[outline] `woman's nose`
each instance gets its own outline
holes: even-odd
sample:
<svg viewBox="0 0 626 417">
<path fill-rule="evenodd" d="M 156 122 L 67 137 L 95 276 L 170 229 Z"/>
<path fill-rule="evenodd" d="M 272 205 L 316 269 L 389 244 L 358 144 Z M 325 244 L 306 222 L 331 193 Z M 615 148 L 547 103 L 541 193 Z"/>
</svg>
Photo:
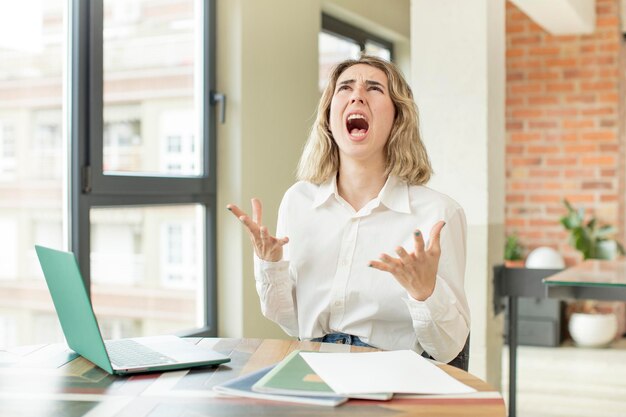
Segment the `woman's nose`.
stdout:
<svg viewBox="0 0 626 417">
<path fill-rule="evenodd" d="M 354 89 L 350 98 L 350 103 L 353 104 L 357 102 L 364 103 L 363 95 L 361 89 L 357 88 L 355 89 Z"/>
</svg>

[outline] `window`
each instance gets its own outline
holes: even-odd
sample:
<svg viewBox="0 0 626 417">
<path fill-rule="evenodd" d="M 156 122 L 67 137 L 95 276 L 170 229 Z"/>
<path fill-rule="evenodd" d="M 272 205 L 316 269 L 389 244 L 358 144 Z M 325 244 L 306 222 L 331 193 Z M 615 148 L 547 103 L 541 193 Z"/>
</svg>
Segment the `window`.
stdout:
<svg viewBox="0 0 626 417">
<path fill-rule="evenodd" d="M 72 218 L 73 240 L 82 244 L 73 247 L 89 280 L 94 307 L 111 335 L 134 336 L 188 330 L 195 334 L 215 334 L 215 255 L 214 240 L 216 192 L 215 188 L 214 115 L 209 111 L 213 74 L 214 51 L 210 48 L 214 1 L 192 0 L 99 0 L 91 2 L 76 2 L 80 11 L 96 18 L 75 29 L 97 34 L 88 42 L 91 50 L 89 65 L 79 60 L 74 61 L 77 83 L 87 83 L 94 87 L 75 98 L 71 113 L 77 120 L 86 119 L 85 134 L 89 141 L 81 142 L 79 128 L 73 131 L 75 153 L 80 156 L 72 168 L 77 178 L 70 192 L 76 203 Z M 125 324 L 125 318 L 134 320 Z"/>
<path fill-rule="evenodd" d="M 321 92 L 325 88 L 330 71 L 338 63 L 347 59 L 355 59 L 359 57 L 361 53 L 372 55 L 391 61 L 393 57 L 393 44 L 389 41 L 344 22 L 329 15 L 323 13 L 322 18 L 322 31 L 319 35 L 319 63 L 320 67 L 319 80 L 319 88 Z"/>
<path fill-rule="evenodd" d="M 0 339 L 0 350 L 3 346 L 54 341 L 62 334 L 34 250 L 35 244 L 74 251 L 106 337 L 137 336 L 168 332 L 215 335 L 215 280 L 215 119 L 209 93 L 214 87 L 214 0 L 48 0 L 39 2 L 0 3 L 0 131 L 0 211 Z"/>
<path fill-rule="evenodd" d="M 40 343 L 39 335 L 55 335 L 61 331 L 57 321 L 47 321 L 44 327 L 39 325 L 38 316 L 54 316 L 54 309 L 34 252 L 34 243 L 58 245 L 63 241 L 64 203 L 63 160 L 63 91 L 65 82 L 64 51 L 67 47 L 64 15 L 67 11 L 67 2 L 63 0 L 49 0 L 36 2 L 0 2 L 0 120 L 0 268 L 0 349 L 7 346 Z M 47 333 L 39 333 L 39 329 L 45 329 Z"/>
</svg>

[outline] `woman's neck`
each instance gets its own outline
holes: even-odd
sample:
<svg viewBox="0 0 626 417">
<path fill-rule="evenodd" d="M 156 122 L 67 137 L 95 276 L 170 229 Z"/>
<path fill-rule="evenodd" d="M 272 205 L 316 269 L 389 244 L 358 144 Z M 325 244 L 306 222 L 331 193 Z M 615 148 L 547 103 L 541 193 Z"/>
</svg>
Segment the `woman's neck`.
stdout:
<svg viewBox="0 0 626 417">
<path fill-rule="evenodd" d="M 370 165 L 354 163 L 345 163 L 343 160 L 340 164 L 337 181 L 337 188 L 339 195 L 357 211 L 358 211 L 370 201 L 378 196 L 387 179 L 384 164 L 380 164 Z"/>
</svg>

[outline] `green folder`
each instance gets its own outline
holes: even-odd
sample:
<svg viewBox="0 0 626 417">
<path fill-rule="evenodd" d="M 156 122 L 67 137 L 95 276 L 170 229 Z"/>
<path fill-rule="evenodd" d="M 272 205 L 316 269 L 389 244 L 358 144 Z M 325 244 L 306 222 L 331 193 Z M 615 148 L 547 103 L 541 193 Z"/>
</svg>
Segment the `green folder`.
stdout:
<svg viewBox="0 0 626 417">
<path fill-rule="evenodd" d="M 295 350 L 286 357 L 269 372 L 257 382 L 253 385 L 252 390 L 257 392 L 287 395 L 336 396 L 338 395 L 319 377 L 301 356 L 299 350 Z M 378 400 L 387 400 L 392 397 L 392 393 L 373 393 L 355 396 L 351 396 L 354 398 Z"/>
</svg>

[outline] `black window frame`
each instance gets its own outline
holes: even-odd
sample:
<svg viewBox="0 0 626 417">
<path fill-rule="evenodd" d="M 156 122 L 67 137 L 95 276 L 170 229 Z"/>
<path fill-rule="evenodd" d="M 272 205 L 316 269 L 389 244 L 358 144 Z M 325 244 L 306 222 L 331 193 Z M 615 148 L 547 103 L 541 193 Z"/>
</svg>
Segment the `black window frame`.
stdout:
<svg viewBox="0 0 626 417">
<path fill-rule="evenodd" d="M 69 22 L 67 92 L 67 123 L 69 136 L 68 157 L 70 171 L 68 178 L 69 249 L 75 254 L 89 294 L 90 290 L 90 224 L 89 213 L 92 208 L 172 205 L 201 203 L 205 208 L 204 235 L 205 252 L 204 263 L 204 325 L 199 328 L 181 330 L 178 334 L 192 336 L 217 336 L 217 324 L 216 207 L 217 203 L 216 158 L 216 126 L 217 120 L 214 107 L 220 103 L 220 95 L 215 92 L 216 0 L 202 0 L 202 51 L 202 114 L 203 170 L 199 176 L 162 176 L 139 173 L 131 175 L 112 175 L 103 173 L 103 0 L 69 0 Z"/>
<path fill-rule="evenodd" d="M 358 27 L 336 18 L 326 13 L 322 13 L 322 32 L 330 34 L 358 44 L 362 53 L 365 52 L 365 47 L 368 42 L 376 44 L 390 50 L 390 61 L 394 61 L 394 47 L 393 42 L 390 41 Z"/>
</svg>

